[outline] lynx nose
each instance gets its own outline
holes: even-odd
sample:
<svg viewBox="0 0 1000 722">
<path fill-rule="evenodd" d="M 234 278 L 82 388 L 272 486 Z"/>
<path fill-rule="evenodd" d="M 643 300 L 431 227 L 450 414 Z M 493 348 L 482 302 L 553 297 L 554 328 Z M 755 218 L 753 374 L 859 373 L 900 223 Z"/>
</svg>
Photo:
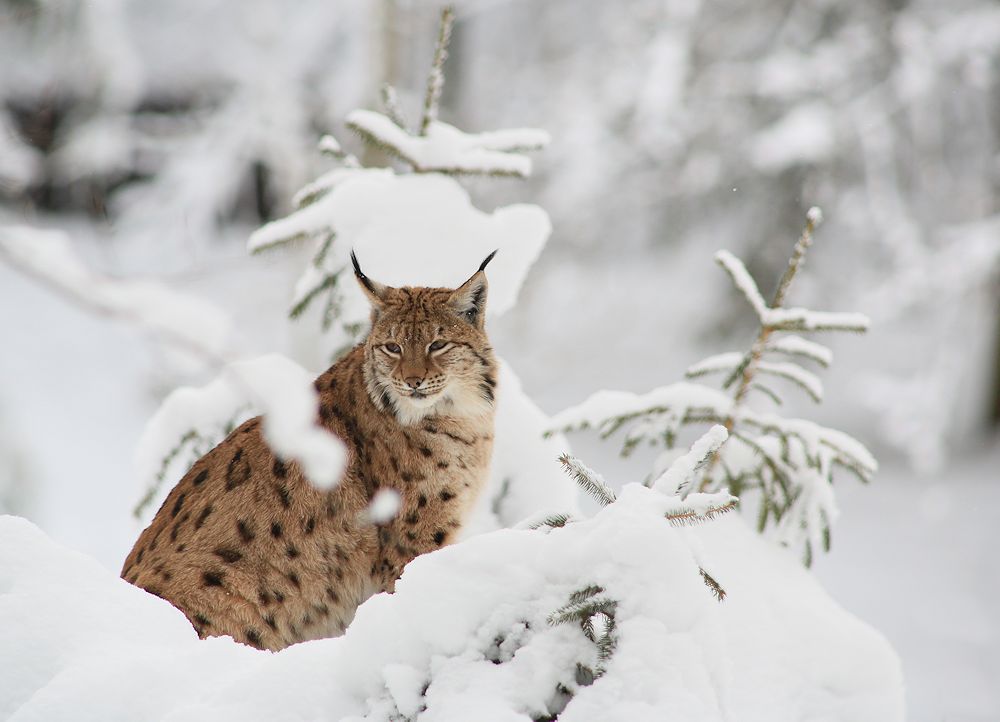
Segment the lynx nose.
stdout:
<svg viewBox="0 0 1000 722">
<path fill-rule="evenodd" d="M 405 383 L 412 389 L 417 389 L 421 385 L 423 381 L 422 377 L 411 376 L 404 379 Z"/>
</svg>

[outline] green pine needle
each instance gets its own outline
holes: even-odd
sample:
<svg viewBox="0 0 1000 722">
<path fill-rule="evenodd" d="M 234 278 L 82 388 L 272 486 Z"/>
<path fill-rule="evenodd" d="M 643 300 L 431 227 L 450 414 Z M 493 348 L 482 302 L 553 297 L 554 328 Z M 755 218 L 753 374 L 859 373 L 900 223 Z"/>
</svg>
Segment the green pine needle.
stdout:
<svg viewBox="0 0 1000 722">
<path fill-rule="evenodd" d="M 684 509 L 680 511 L 667 514 L 665 518 L 674 526 L 686 526 L 698 524 L 712 520 L 735 509 L 738 502 L 737 500 L 731 500 L 725 504 L 709 506 L 705 511 L 699 511 L 692 509 Z"/>
<path fill-rule="evenodd" d="M 597 651 L 598 663 L 596 670 L 587 669 L 591 674 L 591 681 L 603 675 L 606 670 L 606 664 L 613 654 L 617 641 L 615 637 L 617 601 L 605 596 L 600 596 L 605 590 L 597 585 L 590 585 L 571 594 L 568 603 L 548 616 L 548 623 L 553 626 L 566 623 L 576 623 L 581 629 L 585 637 L 595 645 Z"/>
<path fill-rule="evenodd" d="M 579 486 L 603 506 L 613 503 L 616 499 L 615 494 L 599 474 L 585 465 L 578 459 L 567 454 L 563 454 L 558 459 L 567 473 Z"/>
<path fill-rule="evenodd" d="M 718 601 L 722 602 L 725 598 L 727 593 L 715 579 L 703 568 L 699 566 L 699 572 L 704 582 L 709 588 Z"/>
<path fill-rule="evenodd" d="M 572 516 L 565 514 L 555 514 L 547 517 L 528 526 L 529 529 L 550 528 L 559 528 L 563 527 L 574 520 Z"/>
<path fill-rule="evenodd" d="M 336 284 L 337 278 L 337 274 L 325 276 L 319 284 L 315 286 L 297 303 L 292 308 L 289 312 L 289 317 L 293 319 L 298 319 L 308 308 L 311 304 L 323 291 L 331 288 Z"/>
<path fill-rule="evenodd" d="M 197 430 L 191 429 L 182 436 L 175 445 L 161 461 L 153 483 L 148 489 L 133 509 L 132 514 L 136 519 L 140 519 L 145 508 L 152 502 L 163 483 L 170 467 L 174 461 L 186 448 L 195 444 L 201 437 Z"/>
<path fill-rule="evenodd" d="M 762 393 L 769 398 L 774 404 L 779 406 L 783 405 L 783 402 L 776 392 L 769 388 L 758 382 L 754 382 L 748 387 L 752 390 Z"/>
<path fill-rule="evenodd" d="M 300 232 L 274 241 L 265 245 L 257 247 L 251 251 L 252 255 L 257 255 L 264 252 L 269 251 L 283 245 L 304 240 L 310 237 L 309 233 Z"/>
<path fill-rule="evenodd" d="M 314 267 L 319 268 L 321 267 L 326 256 L 336 237 L 335 232 L 329 231 L 324 239 L 312 261 Z"/>
</svg>

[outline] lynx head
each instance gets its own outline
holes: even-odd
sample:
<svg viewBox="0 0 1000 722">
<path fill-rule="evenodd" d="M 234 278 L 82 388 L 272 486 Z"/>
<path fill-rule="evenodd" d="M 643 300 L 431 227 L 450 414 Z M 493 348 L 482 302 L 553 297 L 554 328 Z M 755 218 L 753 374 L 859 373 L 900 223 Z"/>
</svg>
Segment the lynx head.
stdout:
<svg viewBox="0 0 1000 722">
<path fill-rule="evenodd" d="M 496 250 L 483 261 L 476 273 L 458 288 L 390 287 L 368 278 L 361 269 L 356 256 L 352 253 L 355 274 L 372 307 L 372 328 L 365 342 L 365 374 L 368 390 L 376 406 L 395 415 L 402 425 L 412 424 L 429 415 L 480 416 L 492 414 L 497 366 L 484 326 L 487 283 L 485 268 L 495 255 Z"/>
</svg>

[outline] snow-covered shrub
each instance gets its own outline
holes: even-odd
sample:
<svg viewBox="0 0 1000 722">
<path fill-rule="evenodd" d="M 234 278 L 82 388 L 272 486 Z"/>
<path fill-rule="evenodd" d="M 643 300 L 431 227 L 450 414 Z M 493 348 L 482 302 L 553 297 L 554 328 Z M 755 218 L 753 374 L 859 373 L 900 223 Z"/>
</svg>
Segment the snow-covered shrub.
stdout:
<svg viewBox="0 0 1000 722">
<path fill-rule="evenodd" d="M 748 402 L 754 391 L 779 406 L 782 398 L 768 383 L 775 379 L 788 381 L 818 403 L 823 399 L 823 385 L 817 376 L 797 362 L 804 361 L 826 367 L 833 360 L 830 350 L 797 334 L 824 331 L 864 332 L 869 320 L 859 313 L 820 312 L 784 305 L 788 288 L 801 266 L 821 216 L 819 208 L 812 209 L 770 305 L 763 298 L 757 285 L 740 260 L 725 250 L 714 256 L 758 316 L 760 327 L 749 350 L 720 353 L 692 365 L 686 373 L 690 379 L 721 373 L 724 393 L 703 385 L 684 382 L 661 387 L 642 395 L 601 390 L 579 405 L 555 415 L 550 428 L 566 432 L 595 426 L 605 438 L 625 427 L 622 453 L 626 455 L 642 443 L 663 444 L 667 450 L 657 463 L 654 475 L 676 454 L 672 451 L 682 425 L 706 423 L 722 424 L 733 437 L 708 464 L 697 486 L 699 491 L 716 491 L 725 487 L 741 498 L 749 491 L 758 491 L 758 527 L 761 532 L 770 526 L 776 539 L 785 545 L 804 547 L 805 561 L 809 566 L 815 547 L 829 548 L 831 525 L 837 513 L 832 487 L 834 468 L 843 468 L 867 483 L 878 468 L 875 459 L 861 443 L 842 432 L 801 419 L 792 419 L 751 408 Z"/>
<path fill-rule="evenodd" d="M 277 252 L 291 246 L 307 246 L 310 258 L 294 287 L 288 316 L 316 345 L 317 372 L 362 340 L 367 333 L 370 307 L 351 272 L 350 253 L 355 252 L 372 278 L 394 286 L 458 286 L 492 250 L 499 253 L 490 266 L 487 316 L 494 319 L 513 307 L 524 279 L 552 230 L 546 212 L 535 205 L 516 204 L 485 212 L 475 207 L 456 177 L 464 175 L 529 175 L 532 163 L 521 151 L 543 147 L 549 136 L 541 130 L 519 129 L 467 134 L 436 119 L 452 14 L 446 10 L 417 131 L 407 130 L 393 88 L 383 92 L 386 114 L 360 110 L 348 114 L 348 123 L 369 146 L 367 157 L 377 148 L 405 161 L 405 167 L 367 166 L 328 134 L 319 141 L 319 149 L 337 165 L 302 188 L 293 199 L 295 210 L 253 232 L 247 245 L 250 253 Z M 491 482 L 479 500 L 467 533 L 511 525 L 539 510 L 576 510 L 575 490 L 552 462 L 567 446 L 565 439 L 542 439 L 548 420 L 523 392 L 511 368 L 502 363 L 497 394 L 497 429 Z M 263 410 L 241 394 L 215 381 L 201 389 L 183 389 L 171 396 L 150 423 L 140 445 L 140 476 L 144 489 L 140 517 L 147 520 L 171 487 L 164 482 L 179 477 L 238 422 Z"/>
<path fill-rule="evenodd" d="M 711 520 L 734 509 L 738 499 L 725 491 L 689 494 L 696 472 L 710 461 L 729 437 L 725 427 L 715 426 L 695 443 L 687 453 L 673 461 L 670 466 L 651 486 L 658 494 L 648 497 L 650 509 L 659 509 L 665 519 L 674 526 L 687 526 Z M 604 587 L 592 584 L 573 592 L 566 604 L 548 616 L 551 624 L 577 623 L 587 638 L 595 645 L 598 661 L 597 668 L 579 667 L 578 673 L 591 680 L 604 674 L 616 646 L 616 612 L 619 601 L 607 595 Z M 559 459 L 568 475 L 604 508 L 617 502 L 616 496 L 601 475 L 576 458 L 564 454 Z M 528 524 L 526 528 L 562 528 L 576 521 L 570 514 L 548 515 L 540 521 Z M 698 570 L 704 582 L 720 602 L 725 598 L 726 592 L 699 561 Z M 638 493 L 627 489 L 626 493 Z"/>
<path fill-rule="evenodd" d="M 465 175 L 531 175 L 531 160 L 520 151 L 542 148 L 548 141 L 548 133 L 533 129 L 511 129 L 482 133 L 466 133 L 437 119 L 439 99 L 444 80 L 443 69 L 453 14 L 445 10 L 418 131 L 408 129 L 393 88 L 387 86 L 382 94 L 385 113 L 357 109 L 347 115 L 347 124 L 366 144 L 368 157 L 380 151 L 404 162 L 401 170 L 379 165 L 367 167 L 330 135 L 322 137 L 318 147 L 340 164 L 302 188 L 292 199 L 296 209 L 286 217 L 267 224 L 252 235 L 247 248 L 255 254 L 293 243 L 308 243 L 311 259 L 296 284 L 289 316 L 298 320 L 321 297 L 325 301 L 320 323 L 333 358 L 356 344 L 367 332 L 369 309 L 350 272 L 349 255 L 355 250 L 370 276 L 390 285 L 454 286 L 475 267 L 474 261 L 499 248 L 499 255 L 490 268 L 488 314 L 494 318 L 511 308 L 528 269 L 536 259 L 551 230 L 547 215 L 538 206 L 519 204 L 484 213 L 473 206 L 467 193 L 454 177 Z"/>
</svg>

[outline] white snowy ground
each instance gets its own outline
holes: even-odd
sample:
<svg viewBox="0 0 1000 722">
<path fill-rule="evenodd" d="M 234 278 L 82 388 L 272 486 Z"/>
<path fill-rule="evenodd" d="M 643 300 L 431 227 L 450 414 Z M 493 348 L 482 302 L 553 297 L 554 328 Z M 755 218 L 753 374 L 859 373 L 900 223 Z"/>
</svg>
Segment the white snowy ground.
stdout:
<svg viewBox="0 0 1000 722">
<path fill-rule="evenodd" d="M 596 517 L 554 530 L 499 530 L 421 557 L 408 565 L 393 595 L 380 594 L 366 602 L 343 637 L 304 643 L 275 654 L 253 650 L 224 638 L 200 641 L 182 614 L 165 602 L 131 586 L 84 556 L 54 544 L 23 518 L 0 516 L 0 669 L 0 716 L 13 722 L 77 720 L 315 720 L 463 722 L 525 722 L 558 714 L 563 722 L 644 721 L 890 722 L 903 720 L 898 659 L 882 636 L 837 606 L 791 556 L 762 541 L 736 516 L 692 530 L 671 528 L 657 509 L 659 493 L 634 484 Z M 583 587 L 597 584 L 616 605 L 616 647 L 601 678 L 582 684 L 578 665 L 598 670 L 597 650 L 575 623 L 552 625 L 546 619 Z M 702 583 L 691 547 L 730 594 L 720 605 Z"/>
<path fill-rule="evenodd" d="M 836 490 L 842 514 L 835 531 L 831 554 L 816 560 L 817 578 L 839 603 L 885 634 L 902 658 L 907 697 L 907 718 L 913 722 L 995 722 L 1000 719 L 1000 558 L 997 551 L 1000 546 L 1000 446 L 967 461 L 954 463 L 945 478 L 927 479 L 894 467 L 881 472 L 871 487 L 843 483 Z"/>
<path fill-rule="evenodd" d="M 953 467 L 935 484 L 888 468 L 869 489 L 848 479 L 837 487 L 842 514 L 835 531 L 833 553 L 817 561 L 817 575 L 835 601 L 886 635 L 902 657 L 907 693 L 907 719 L 916 722 L 983 722 L 1000 719 L 1000 644 L 994 610 L 999 574 L 991 553 L 1000 538 L 993 516 L 1000 494 L 997 483 L 1000 454 L 996 451 L 968 464 Z M 0 267 L 0 325 L 5 331 L 5 350 L 0 355 L 0 375 L 9 381 L 0 388 L 0 412 L 9 431 L 28 453 L 37 494 L 35 519 L 62 544 L 98 558 L 112 578 L 136 533 L 127 512 L 136 499 L 129 461 L 143 423 L 156 406 L 149 371 L 160 362 L 132 331 L 77 311 L 21 278 Z M 690 306 L 657 318 L 654 328 L 622 328 L 621 309 L 657 300 L 659 270 L 625 269 L 631 282 L 622 285 L 619 271 L 597 270 L 587 281 L 557 264 L 537 268 L 520 305 L 545 310 L 549 323 L 526 326 L 508 318 L 494 330 L 499 349 L 519 372 L 528 392 L 552 412 L 599 387 L 645 389 L 676 377 L 697 353 L 649 348 L 649 338 L 688 338 L 701 324 L 695 315 L 698 304 L 711 300 L 702 286 L 679 299 Z M 281 308 L 288 277 L 280 280 L 238 250 L 229 257 L 242 271 L 182 279 L 232 307 L 261 334 L 277 338 L 287 332 L 283 321 L 266 313 Z M 573 439 L 575 452 L 611 479 L 627 479 L 617 471 L 613 447 L 579 435 Z M 586 356 L 579 356 L 579 338 L 593 339 Z M 635 290 L 649 287 L 654 297 L 634 299 Z M 1 664 L 4 677 L 21 662 Z M 637 360 L 625 374 L 622 356 Z M 568 325 L 569 332 L 552 333 L 556 326 Z M 521 322 L 532 314 L 517 308 Z M 610 347 L 599 340 L 615 338 Z"/>
</svg>

